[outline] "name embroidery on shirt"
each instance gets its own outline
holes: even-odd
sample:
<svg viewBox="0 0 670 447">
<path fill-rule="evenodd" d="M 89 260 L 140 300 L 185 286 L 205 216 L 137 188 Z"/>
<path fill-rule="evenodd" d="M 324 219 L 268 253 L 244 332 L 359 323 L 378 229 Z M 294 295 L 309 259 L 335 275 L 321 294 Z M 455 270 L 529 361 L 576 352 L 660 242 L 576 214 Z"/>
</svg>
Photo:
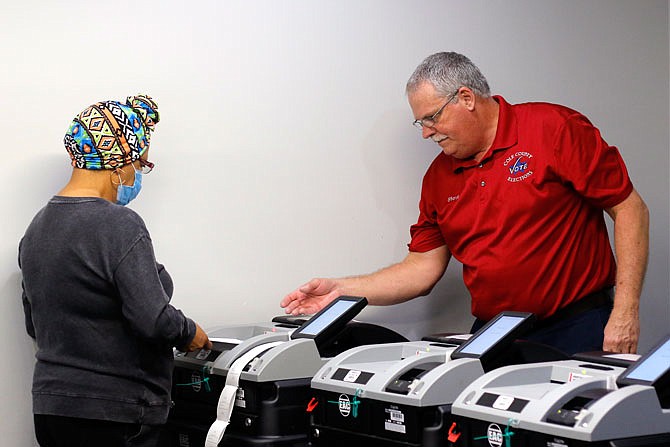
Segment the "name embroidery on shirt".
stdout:
<svg viewBox="0 0 670 447">
<path fill-rule="evenodd" d="M 519 151 L 505 159 L 504 165 L 508 170 L 509 174 L 507 178 L 507 182 L 522 182 L 534 174 L 531 166 L 533 155 L 527 152 Z"/>
</svg>

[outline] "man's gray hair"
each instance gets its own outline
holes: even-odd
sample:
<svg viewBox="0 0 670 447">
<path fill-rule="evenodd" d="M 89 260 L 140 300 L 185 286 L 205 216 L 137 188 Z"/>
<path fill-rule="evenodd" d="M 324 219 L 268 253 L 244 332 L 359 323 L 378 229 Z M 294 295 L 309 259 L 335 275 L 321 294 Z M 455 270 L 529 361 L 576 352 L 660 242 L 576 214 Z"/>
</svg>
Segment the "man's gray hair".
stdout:
<svg viewBox="0 0 670 447">
<path fill-rule="evenodd" d="M 437 92 L 442 95 L 447 96 L 452 94 L 463 86 L 470 88 L 477 95 L 483 97 L 491 97 L 490 90 L 487 80 L 476 66 L 466 56 L 453 52 L 440 52 L 427 57 L 415 70 L 409 79 L 406 86 L 406 93 L 409 95 L 415 92 L 423 83 L 428 82 L 433 85 Z"/>
</svg>

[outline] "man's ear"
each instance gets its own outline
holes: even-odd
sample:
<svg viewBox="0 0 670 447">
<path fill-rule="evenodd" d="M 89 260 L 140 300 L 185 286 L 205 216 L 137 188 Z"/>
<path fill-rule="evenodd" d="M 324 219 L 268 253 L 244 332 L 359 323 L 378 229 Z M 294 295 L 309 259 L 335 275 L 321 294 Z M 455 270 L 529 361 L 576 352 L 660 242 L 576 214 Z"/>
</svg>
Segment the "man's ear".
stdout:
<svg viewBox="0 0 670 447">
<path fill-rule="evenodd" d="M 463 105 L 470 111 L 472 111 L 475 109 L 477 97 L 471 89 L 467 87 L 461 87 L 458 93 L 459 101 L 462 101 Z"/>
</svg>

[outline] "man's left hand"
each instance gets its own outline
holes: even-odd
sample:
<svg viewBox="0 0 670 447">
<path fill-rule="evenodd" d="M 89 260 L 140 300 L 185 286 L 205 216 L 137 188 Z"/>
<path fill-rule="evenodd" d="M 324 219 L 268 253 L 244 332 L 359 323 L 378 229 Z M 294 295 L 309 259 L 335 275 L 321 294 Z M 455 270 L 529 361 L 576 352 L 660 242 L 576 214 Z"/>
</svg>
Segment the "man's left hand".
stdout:
<svg viewBox="0 0 670 447">
<path fill-rule="evenodd" d="M 622 353 L 636 353 L 639 339 L 640 328 L 638 316 L 621 312 L 613 309 L 604 331 L 603 351 Z"/>
</svg>

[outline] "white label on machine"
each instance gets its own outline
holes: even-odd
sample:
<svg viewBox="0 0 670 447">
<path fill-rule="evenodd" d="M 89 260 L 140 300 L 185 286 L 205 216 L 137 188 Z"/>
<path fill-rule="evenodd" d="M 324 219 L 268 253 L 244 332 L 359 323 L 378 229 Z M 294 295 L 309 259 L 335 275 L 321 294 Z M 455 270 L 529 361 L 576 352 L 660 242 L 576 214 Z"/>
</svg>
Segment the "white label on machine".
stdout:
<svg viewBox="0 0 670 447">
<path fill-rule="evenodd" d="M 211 350 L 205 349 L 201 349 L 196 355 L 196 359 L 200 360 L 204 360 L 207 359 L 207 358 L 211 352 Z"/>
<path fill-rule="evenodd" d="M 546 445 L 546 447 L 565 447 L 566 443 L 562 440 L 554 438 L 553 443 L 552 441 L 548 441 Z"/>
<path fill-rule="evenodd" d="M 457 340 L 461 340 L 465 341 L 470 339 L 472 336 L 472 334 L 468 334 L 459 334 L 446 336 L 445 338 L 455 339 Z"/>
<path fill-rule="evenodd" d="M 612 354 L 604 355 L 605 358 L 619 359 L 633 362 L 638 360 L 641 356 L 638 354 L 622 353 L 618 353 L 620 354 Z"/>
<path fill-rule="evenodd" d="M 493 408 L 503 410 L 508 410 L 511 405 L 514 401 L 514 397 L 513 396 L 505 395 L 499 395 L 496 399 L 492 405 Z"/>
<path fill-rule="evenodd" d="M 571 372 L 570 371 L 568 378 L 568 382 L 572 382 L 577 380 L 581 380 L 593 377 L 591 376 L 586 374 L 582 374 Z"/>
<path fill-rule="evenodd" d="M 347 373 L 343 379 L 344 382 L 356 382 L 361 373 L 361 371 L 355 370 L 349 370 L 349 372 Z"/>
<path fill-rule="evenodd" d="M 241 339 L 231 338 L 215 337 L 211 337 L 208 339 L 212 342 L 216 342 L 230 344 L 239 344 L 243 341 Z"/>
<path fill-rule="evenodd" d="M 401 411 L 396 408 L 385 408 L 385 412 L 387 413 L 387 417 L 385 421 L 385 430 L 390 431 L 406 434 L 406 428 L 404 424 L 404 415 Z"/>
</svg>

